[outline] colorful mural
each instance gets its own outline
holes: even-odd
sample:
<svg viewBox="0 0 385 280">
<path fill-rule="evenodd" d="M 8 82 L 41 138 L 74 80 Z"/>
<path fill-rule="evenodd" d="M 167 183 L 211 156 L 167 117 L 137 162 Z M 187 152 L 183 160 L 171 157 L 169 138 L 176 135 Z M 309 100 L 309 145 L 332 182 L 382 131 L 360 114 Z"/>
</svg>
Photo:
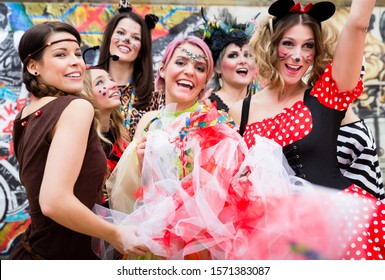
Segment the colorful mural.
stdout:
<svg viewBox="0 0 385 280">
<path fill-rule="evenodd" d="M 24 189 L 19 180 L 17 162 L 14 156 L 11 136 L 13 120 L 22 107 L 29 102 L 28 95 L 21 81 L 22 66 L 17 54 L 17 46 L 23 32 L 35 24 L 49 20 L 60 20 L 74 25 L 81 33 L 84 42 L 83 49 L 100 44 L 101 36 L 107 21 L 115 12 L 117 5 L 105 3 L 28 3 L 6 2 L 0 4 L 0 257 L 5 258 L 20 239 L 20 235 L 29 224 L 28 203 Z M 369 123 L 376 137 L 382 170 L 385 171 L 385 157 L 384 153 L 385 143 L 385 64 L 384 60 L 385 48 L 385 16 L 382 8 L 376 8 L 374 12 L 369 30 L 365 55 L 366 63 L 365 92 L 355 104 L 354 110 Z M 200 15 L 200 7 L 192 6 L 158 5 L 136 5 L 133 10 L 142 15 L 153 13 L 159 16 L 159 21 L 152 33 L 154 45 L 153 50 L 155 67 L 159 61 L 166 45 L 175 37 L 187 34 L 197 29 L 203 21 Z M 259 13 L 266 15 L 266 7 L 248 7 L 234 6 L 229 9 L 232 15 L 241 21 L 252 18 Z M 344 22 L 347 14 L 346 9 L 338 9 L 335 23 Z M 207 7 L 208 16 L 218 14 L 219 10 L 226 7 Z"/>
</svg>

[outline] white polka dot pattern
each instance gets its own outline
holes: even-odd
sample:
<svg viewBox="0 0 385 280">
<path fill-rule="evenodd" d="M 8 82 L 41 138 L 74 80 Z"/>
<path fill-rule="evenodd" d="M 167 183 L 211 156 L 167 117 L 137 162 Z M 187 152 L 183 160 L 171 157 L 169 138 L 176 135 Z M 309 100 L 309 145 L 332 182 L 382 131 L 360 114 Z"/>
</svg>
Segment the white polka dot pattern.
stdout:
<svg viewBox="0 0 385 280">
<path fill-rule="evenodd" d="M 385 260 L 385 204 L 384 204 L 362 189 L 354 185 L 344 190 L 344 193 L 361 200 L 363 207 L 360 211 L 356 211 L 353 221 L 349 221 L 345 230 L 345 236 L 344 240 L 348 239 L 349 240 L 348 244 L 344 244 L 345 252 L 343 259 L 360 260 L 360 259 L 379 260 Z"/>
<path fill-rule="evenodd" d="M 246 126 L 244 136 L 245 142 L 250 149 L 255 143 L 254 135 L 256 134 L 273 140 L 283 147 L 301 139 L 312 131 L 312 117 L 310 111 L 302 101 L 298 101 L 290 108 L 285 108 L 282 113 L 278 114 L 273 118 L 266 119 L 262 122 L 256 122 Z"/>
<path fill-rule="evenodd" d="M 299 101 L 290 108 L 286 108 L 279 114 L 272 118 L 268 118 L 260 122 L 251 123 L 246 126 L 244 134 L 244 138 L 249 148 L 251 148 L 255 143 L 254 135 L 256 134 L 273 140 L 282 146 L 286 146 L 303 138 L 311 132 L 312 126 L 312 117 L 310 111 L 302 101 Z M 347 109 L 350 104 L 359 96 L 360 96 L 363 90 L 363 84 L 361 80 L 359 80 L 356 87 L 351 91 L 343 92 L 339 92 L 336 83 L 331 77 L 332 69 L 332 62 L 326 68 L 322 76 L 320 76 L 310 94 L 317 98 L 320 103 L 329 108 L 342 111 Z"/>
<path fill-rule="evenodd" d="M 317 98 L 320 102 L 320 103 L 329 108 L 341 111 L 346 110 L 351 103 L 359 96 L 363 93 L 363 85 L 362 80 L 359 80 L 356 86 L 353 91 L 339 92 L 335 81 L 331 78 L 332 68 L 332 64 L 329 64 L 325 70 L 323 75 L 317 80 L 313 89 L 310 94 Z"/>
</svg>

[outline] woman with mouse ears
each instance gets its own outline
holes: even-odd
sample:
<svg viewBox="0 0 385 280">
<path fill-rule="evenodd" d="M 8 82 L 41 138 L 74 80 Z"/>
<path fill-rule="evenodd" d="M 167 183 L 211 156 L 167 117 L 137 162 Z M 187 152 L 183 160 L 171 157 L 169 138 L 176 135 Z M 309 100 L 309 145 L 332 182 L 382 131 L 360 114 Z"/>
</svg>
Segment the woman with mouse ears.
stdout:
<svg viewBox="0 0 385 280">
<path fill-rule="evenodd" d="M 138 14 L 132 11 L 132 7 L 130 3 L 126 1 L 120 1 L 118 13 L 109 20 L 104 31 L 100 49 L 99 64 L 105 61 L 108 61 L 102 65 L 116 83 L 121 93 L 122 104 L 121 109 L 124 121 L 124 125 L 128 131 L 131 141 L 134 135 L 136 127 L 140 119 L 145 112 L 159 109 L 164 103 L 164 97 L 161 93 L 155 92 L 153 83 L 154 79 L 152 53 L 152 44 L 151 31 L 155 26 L 158 20 L 157 16 L 153 14 L 147 14 L 144 19 Z M 114 60 L 114 55 L 118 56 L 119 60 Z"/>
<path fill-rule="evenodd" d="M 21 241 L 10 254 L 10 259 L 36 259 L 75 260 L 79 259 L 90 260 L 98 258 L 91 245 L 92 237 L 102 238 L 121 253 L 137 255 L 146 255 L 147 248 L 137 242 L 135 229 L 131 227 L 119 227 L 105 221 L 93 213 L 91 209 L 100 201 L 100 191 L 105 179 L 107 161 L 94 126 L 94 109 L 90 103 L 79 95 L 83 88 L 85 67 L 80 48 L 81 41 L 80 34 L 73 26 L 60 22 L 45 22 L 32 27 L 23 34 L 19 46 L 19 55 L 23 65 L 23 80 L 27 89 L 34 97 L 28 105 L 23 108 L 14 120 L 13 135 L 15 154 L 19 164 L 20 181 L 26 189 L 30 209 L 31 223 L 24 234 Z"/>
<path fill-rule="evenodd" d="M 324 43 L 323 22 L 332 17 L 335 11 L 335 5 L 331 2 L 326 1 L 313 4 L 309 3 L 305 6 L 290 0 L 277 0 L 267 9 L 270 16 L 257 27 L 251 40 L 255 55 L 260 77 L 269 82 L 262 91 L 252 97 L 248 123 L 245 129 L 244 138 L 249 148 L 254 147 L 256 135 L 271 139 L 281 146 L 289 164 L 297 176 L 315 184 L 349 193 L 363 200 L 374 197 L 366 191 L 355 185 L 341 174 L 337 159 L 337 137 L 341 122 L 349 106 L 363 91 L 363 84 L 360 75 L 367 28 L 376 0 L 352 0 L 349 16 L 339 36 L 337 45 L 334 52 Z M 348 248 L 346 258 L 381 258 L 385 249 L 383 242 L 375 245 L 365 232 L 354 237 L 354 242 L 365 244 L 363 248 Z M 237 122 L 241 117 L 241 104 L 236 104 L 229 113 Z M 378 228 L 383 237 L 384 226 Z M 366 216 L 363 208 L 359 215 Z M 378 207 L 376 201 L 374 207 Z M 372 232 L 372 236 L 377 234 Z"/>
<path fill-rule="evenodd" d="M 137 227 L 137 238 L 152 252 L 145 258 L 158 259 L 338 259 L 344 256 L 345 247 L 354 233 L 345 231 L 349 224 L 354 224 L 357 213 L 365 206 L 363 201 L 347 194 L 340 195 L 335 191 L 317 186 L 295 176 L 284 160 L 281 147 L 272 140 L 257 135 L 257 144 L 249 150 L 244 140 L 237 131 L 234 123 L 227 113 L 199 101 L 205 90 L 206 84 L 213 70 L 212 53 L 202 39 L 192 36 L 174 39 L 167 48 L 158 69 L 156 83 L 157 89 L 165 91 L 167 104 L 165 108 L 145 114 L 138 125 L 134 139 L 124 153 L 107 183 L 112 185 L 111 208 L 95 207 L 95 211 L 102 217 L 116 224 Z M 365 214 L 373 215 L 371 207 Z M 102 252 L 111 252 L 107 246 Z M 356 232 L 361 233 L 363 229 L 357 228 Z M 370 198 L 366 203 L 374 203 Z"/>
</svg>

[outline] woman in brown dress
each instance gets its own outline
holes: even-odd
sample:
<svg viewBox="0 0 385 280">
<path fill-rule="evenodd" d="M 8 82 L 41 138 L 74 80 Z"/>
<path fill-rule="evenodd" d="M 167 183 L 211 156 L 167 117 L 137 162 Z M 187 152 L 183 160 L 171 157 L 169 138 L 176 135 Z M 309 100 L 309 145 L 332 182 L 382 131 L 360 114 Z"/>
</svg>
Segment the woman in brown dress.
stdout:
<svg viewBox="0 0 385 280">
<path fill-rule="evenodd" d="M 10 254 L 10 259 L 97 259 L 97 249 L 91 247 L 92 236 L 105 240 L 122 253 L 142 255 L 147 249 L 140 245 L 136 246 L 134 229 L 117 227 L 97 217 L 91 210 L 100 199 L 100 189 L 104 181 L 106 170 L 106 158 L 93 125 L 94 109 L 91 103 L 78 96 L 83 87 L 85 67 L 80 48 L 80 35 L 72 25 L 59 22 L 45 22 L 29 29 L 20 40 L 19 55 L 23 65 L 23 80 L 27 89 L 33 96 L 31 102 L 17 116 L 14 123 L 13 137 L 16 157 L 19 163 L 20 180 L 26 189 L 30 207 L 31 224 L 26 231 L 21 241 Z M 123 250 L 125 241 L 133 245 L 128 250 Z"/>
</svg>

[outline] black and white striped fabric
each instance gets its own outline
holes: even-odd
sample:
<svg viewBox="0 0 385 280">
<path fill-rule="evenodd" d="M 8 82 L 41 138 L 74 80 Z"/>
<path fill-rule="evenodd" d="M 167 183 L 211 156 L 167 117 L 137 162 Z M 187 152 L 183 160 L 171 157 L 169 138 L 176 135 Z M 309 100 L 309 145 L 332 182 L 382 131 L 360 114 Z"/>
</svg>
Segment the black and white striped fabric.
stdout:
<svg viewBox="0 0 385 280">
<path fill-rule="evenodd" d="M 338 137 L 337 150 L 337 157 L 342 174 L 346 177 L 353 183 L 359 186 L 363 189 L 369 192 L 380 200 L 385 204 L 385 193 L 378 157 L 376 150 L 376 146 L 373 135 L 370 129 L 363 120 L 341 126 Z"/>
</svg>

